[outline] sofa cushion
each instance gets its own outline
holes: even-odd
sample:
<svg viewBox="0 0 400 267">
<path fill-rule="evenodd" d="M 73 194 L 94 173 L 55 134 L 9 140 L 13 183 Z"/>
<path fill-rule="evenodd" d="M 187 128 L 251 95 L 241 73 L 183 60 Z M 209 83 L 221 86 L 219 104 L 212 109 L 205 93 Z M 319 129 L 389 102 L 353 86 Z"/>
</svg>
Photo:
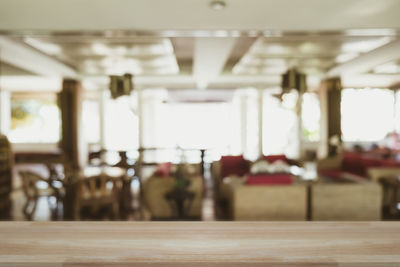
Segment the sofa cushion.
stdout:
<svg viewBox="0 0 400 267">
<path fill-rule="evenodd" d="M 262 175 L 249 175 L 247 178 L 246 184 L 249 185 L 288 185 L 293 183 L 293 179 L 292 175 L 288 174 L 266 174 Z"/>
<path fill-rule="evenodd" d="M 238 156 L 222 156 L 220 161 L 221 163 L 221 175 L 222 179 L 230 175 L 235 175 L 242 176 L 248 173 L 249 171 L 249 165 L 242 155 Z"/>
<path fill-rule="evenodd" d="M 342 170 L 355 174 L 360 175 L 364 175 L 365 173 L 365 169 L 361 155 L 354 153 L 345 153 L 343 159 L 342 166 Z"/>
<path fill-rule="evenodd" d="M 269 155 L 262 157 L 270 163 L 272 163 L 276 161 L 280 160 L 287 163 L 288 161 L 287 157 L 285 156 L 287 155 L 282 154 L 278 155 Z"/>
<path fill-rule="evenodd" d="M 257 174 L 269 173 L 270 167 L 270 163 L 266 160 L 258 160 L 252 164 L 250 168 L 250 173 L 254 175 Z"/>
<path fill-rule="evenodd" d="M 344 171 L 340 170 L 330 169 L 326 169 L 324 170 L 320 170 L 318 171 L 319 175 L 327 178 L 338 179 L 340 179 L 344 173 Z"/>
<path fill-rule="evenodd" d="M 388 160 L 382 160 L 381 165 L 383 167 L 400 167 L 400 161 L 387 159 Z"/>
<path fill-rule="evenodd" d="M 170 172 L 171 170 L 172 164 L 171 162 L 168 162 L 164 163 L 158 164 L 154 174 L 155 174 L 155 176 L 165 177 L 169 177 Z"/>
<path fill-rule="evenodd" d="M 350 172 L 341 170 L 326 169 L 324 170 L 319 170 L 318 172 L 321 177 L 330 179 L 335 181 L 336 182 L 341 182 L 345 181 L 350 182 L 348 181 L 357 182 L 365 181 L 366 176 L 361 176 Z"/>
<path fill-rule="evenodd" d="M 359 174 L 362 174 L 363 176 L 367 176 L 367 169 L 373 167 L 378 167 L 382 166 L 382 161 L 381 159 L 366 157 L 362 157 L 361 161 L 362 167 L 363 165 L 362 171 L 363 172 Z"/>
</svg>

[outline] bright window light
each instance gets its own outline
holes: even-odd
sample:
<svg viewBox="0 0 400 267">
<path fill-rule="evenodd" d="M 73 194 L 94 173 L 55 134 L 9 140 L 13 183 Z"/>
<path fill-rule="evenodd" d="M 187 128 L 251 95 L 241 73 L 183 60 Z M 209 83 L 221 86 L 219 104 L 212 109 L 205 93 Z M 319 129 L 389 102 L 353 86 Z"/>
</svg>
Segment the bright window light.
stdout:
<svg viewBox="0 0 400 267">
<path fill-rule="evenodd" d="M 105 108 L 105 148 L 111 150 L 119 151 L 134 150 L 138 149 L 138 118 L 132 109 L 131 104 L 131 98 L 127 96 L 122 96 L 115 100 L 110 98 L 106 101 Z"/>
<path fill-rule="evenodd" d="M 319 99 L 317 94 L 313 93 L 304 93 L 302 99 L 302 122 L 303 136 L 304 140 L 311 142 L 316 142 L 320 140 L 320 118 L 321 116 Z"/>
<path fill-rule="evenodd" d="M 85 141 L 89 143 L 90 144 L 95 144 L 100 142 L 100 115 L 99 102 L 94 100 L 85 100 L 83 101 L 82 110 L 83 129 L 85 140 Z"/>
<path fill-rule="evenodd" d="M 33 97 L 22 95 L 14 95 L 11 99 L 11 128 L 9 134 L 10 141 L 14 143 L 57 143 L 60 139 L 60 130 L 61 126 L 60 111 L 56 101 L 56 95 L 50 95 Z"/>
<path fill-rule="evenodd" d="M 389 132 L 392 132 L 394 128 L 394 96 L 393 91 L 386 89 L 345 89 L 342 91 L 341 110 L 342 120 L 341 118 L 343 140 L 346 141 L 364 141 L 362 142 L 374 141 L 374 142 L 383 140 Z"/>
<path fill-rule="evenodd" d="M 400 91 L 397 91 L 395 95 L 396 100 L 395 105 L 395 120 L 394 124 L 396 132 L 399 133 L 400 133 Z"/>
<path fill-rule="evenodd" d="M 285 154 L 289 157 L 298 157 L 298 122 L 297 115 L 292 104 L 296 102 L 294 98 L 296 94 L 288 94 L 285 98 L 282 103 L 276 98 L 269 94 L 264 94 L 263 117 L 263 127 L 264 125 L 263 134 L 264 132 L 263 141 L 263 152 L 265 155 L 278 154 Z"/>
<path fill-rule="evenodd" d="M 240 153 L 241 148 L 240 122 L 240 102 L 215 102 L 205 103 L 166 102 L 162 91 L 158 92 L 154 90 L 148 89 L 153 93 L 150 96 L 146 90 L 143 94 L 143 144 L 145 148 L 160 148 L 160 150 L 145 153 L 145 159 L 151 161 L 179 161 L 184 160 L 189 162 L 193 162 L 199 159 L 199 153 L 195 151 L 192 154 L 188 149 L 208 149 L 208 156 L 214 159 L 222 154 L 235 154 Z M 176 149 L 178 147 L 186 150 L 184 154 L 185 158 L 182 159 Z"/>
</svg>

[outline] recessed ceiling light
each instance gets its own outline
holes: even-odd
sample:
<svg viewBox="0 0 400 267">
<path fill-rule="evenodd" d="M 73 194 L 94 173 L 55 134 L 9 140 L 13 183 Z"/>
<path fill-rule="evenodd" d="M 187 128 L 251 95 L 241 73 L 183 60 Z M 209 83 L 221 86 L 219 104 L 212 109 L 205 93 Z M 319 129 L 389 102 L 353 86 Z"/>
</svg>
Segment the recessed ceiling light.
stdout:
<svg viewBox="0 0 400 267">
<path fill-rule="evenodd" d="M 221 10 L 225 8 L 226 7 L 226 3 L 224 1 L 216 0 L 214 2 L 213 0 L 210 4 L 210 7 L 215 10 Z"/>
</svg>

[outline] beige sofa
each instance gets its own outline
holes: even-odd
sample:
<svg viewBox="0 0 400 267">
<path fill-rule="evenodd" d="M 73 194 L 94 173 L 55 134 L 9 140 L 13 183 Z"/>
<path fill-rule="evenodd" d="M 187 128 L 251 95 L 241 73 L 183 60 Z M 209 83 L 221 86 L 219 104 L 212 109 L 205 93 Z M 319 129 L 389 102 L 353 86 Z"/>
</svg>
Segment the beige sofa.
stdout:
<svg viewBox="0 0 400 267">
<path fill-rule="evenodd" d="M 360 179 L 360 175 L 347 172 L 341 176 L 354 181 L 359 181 L 365 184 L 338 184 L 334 186 L 330 185 L 330 188 L 319 188 L 323 185 L 318 185 L 314 193 L 318 199 L 320 194 L 324 194 L 328 193 L 327 197 L 318 204 L 319 208 L 313 208 L 318 210 L 316 218 L 322 220 L 330 220 L 330 218 L 340 220 L 361 220 L 365 219 L 376 220 L 380 219 L 381 215 L 381 211 L 383 207 L 390 206 L 390 191 L 383 191 L 380 184 L 381 179 L 389 177 L 395 177 L 400 175 L 400 167 L 392 166 L 365 166 L 365 172 L 364 179 Z M 323 159 L 318 161 L 318 170 L 329 169 L 340 169 L 344 158 L 343 154 L 336 157 Z M 332 210 L 333 214 L 327 215 L 328 211 L 323 211 L 328 205 L 332 205 L 337 211 Z M 338 212 L 343 209 L 343 216 L 334 215 L 333 212 Z M 376 207 L 379 203 L 380 207 Z M 348 212 L 346 216 L 346 208 Z M 364 182 L 370 182 L 367 184 Z"/>
<path fill-rule="evenodd" d="M 143 195 L 146 209 L 150 212 L 152 219 L 168 219 L 174 217 L 173 211 L 167 200 L 165 198 L 165 194 L 169 191 L 173 189 L 175 181 L 175 177 L 164 177 L 150 176 L 144 183 L 143 187 L 144 193 Z M 191 208 L 189 212 L 189 216 L 195 218 L 201 218 L 202 212 L 203 181 L 202 176 L 197 175 L 190 178 L 191 183 L 187 190 L 196 193 L 193 202 L 192 200 Z"/>
<path fill-rule="evenodd" d="M 373 182 L 361 182 L 359 183 L 316 183 L 311 188 L 311 216 L 312 220 L 333 221 L 341 221 L 380 220 L 381 218 L 382 200 L 382 189 L 379 183 Z"/>
<path fill-rule="evenodd" d="M 221 185 L 221 193 L 223 197 L 228 199 L 229 211 L 232 219 L 236 221 L 256 220 L 263 221 L 303 221 L 307 219 L 307 188 L 305 184 L 282 185 L 246 185 L 243 178 L 237 178 L 231 177 Z"/>
<path fill-rule="evenodd" d="M 366 167 L 366 173 L 365 178 L 367 178 L 370 180 L 378 182 L 380 179 L 385 177 L 392 176 L 400 176 L 400 167 L 392 166 L 369 166 L 371 167 Z M 341 168 L 344 157 L 343 155 L 338 155 L 338 156 L 330 158 L 326 158 L 318 160 L 317 165 L 318 170 L 329 169 L 339 169 Z"/>
</svg>

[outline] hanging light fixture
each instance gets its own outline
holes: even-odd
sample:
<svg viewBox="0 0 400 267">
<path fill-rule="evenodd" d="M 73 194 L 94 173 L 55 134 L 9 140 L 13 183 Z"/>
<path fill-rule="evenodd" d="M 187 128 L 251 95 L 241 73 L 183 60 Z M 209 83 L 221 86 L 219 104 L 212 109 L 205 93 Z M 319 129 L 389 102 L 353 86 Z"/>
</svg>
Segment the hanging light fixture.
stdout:
<svg viewBox="0 0 400 267">
<path fill-rule="evenodd" d="M 110 78 L 110 87 L 111 97 L 114 99 L 124 95 L 130 95 L 134 88 L 133 89 L 133 84 L 132 80 L 133 76 L 130 74 L 125 74 L 121 76 L 117 75 L 111 75 Z"/>
<path fill-rule="evenodd" d="M 307 88 L 306 83 L 306 75 L 299 72 L 295 69 L 289 69 L 286 73 L 282 75 L 282 89 L 283 93 L 286 93 L 291 91 L 292 90 L 296 90 L 299 92 L 305 92 Z"/>
</svg>

